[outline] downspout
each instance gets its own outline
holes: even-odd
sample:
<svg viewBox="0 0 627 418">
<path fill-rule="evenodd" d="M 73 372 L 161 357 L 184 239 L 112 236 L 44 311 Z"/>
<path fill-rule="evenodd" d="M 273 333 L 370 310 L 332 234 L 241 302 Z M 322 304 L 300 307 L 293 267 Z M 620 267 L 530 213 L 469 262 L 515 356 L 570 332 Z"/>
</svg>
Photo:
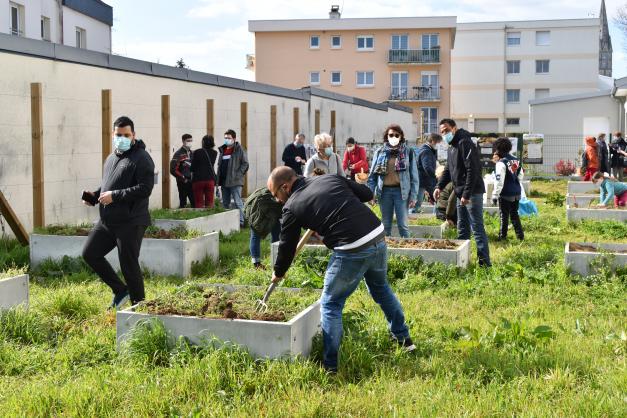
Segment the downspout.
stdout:
<svg viewBox="0 0 627 418">
<path fill-rule="evenodd" d="M 503 131 L 506 131 L 507 122 L 506 115 L 506 103 L 507 91 L 506 87 L 507 87 L 506 81 L 507 73 L 507 25 L 504 25 L 503 30 L 503 62 L 504 66 L 503 71 L 503 92 L 502 96 L 503 108 L 502 119 L 503 127 Z"/>
<path fill-rule="evenodd" d="M 59 32 L 59 44 L 63 45 L 64 43 L 64 35 L 63 14 L 63 0 L 57 0 L 58 10 Z"/>
</svg>

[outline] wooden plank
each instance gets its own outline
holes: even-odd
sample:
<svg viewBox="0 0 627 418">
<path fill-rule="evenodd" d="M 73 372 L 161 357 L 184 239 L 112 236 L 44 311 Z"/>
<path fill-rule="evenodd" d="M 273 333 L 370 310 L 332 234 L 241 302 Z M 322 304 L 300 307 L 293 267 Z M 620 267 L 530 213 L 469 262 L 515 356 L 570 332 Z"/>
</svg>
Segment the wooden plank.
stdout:
<svg viewBox="0 0 627 418">
<path fill-rule="evenodd" d="M 44 204 L 44 162 L 43 139 L 43 116 L 42 93 L 42 83 L 31 83 L 31 124 L 32 146 L 32 171 L 33 193 L 33 227 L 41 227 L 45 226 Z"/>
<path fill-rule="evenodd" d="M 101 150 L 102 156 L 102 161 L 103 167 L 105 161 L 112 151 L 112 127 L 113 123 L 112 116 L 112 94 L 110 89 L 103 89 L 101 93 L 101 105 L 102 109 L 101 124 L 101 132 L 102 146 Z"/>
<path fill-rule="evenodd" d="M 271 114 L 270 121 L 270 141 L 271 148 L 270 152 L 271 162 L 271 170 L 277 166 L 277 105 L 271 105 L 270 116 Z"/>
<path fill-rule="evenodd" d="M 170 156 L 170 95 L 161 95 L 161 118 L 162 140 L 162 145 L 161 149 L 162 153 L 162 166 L 161 170 L 162 184 L 162 208 L 166 209 L 170 209 L 170 174 L 169 170 Z"/>
<path fill-rule="evenodd" d="M 331 117 L 330 134 L 332 136 L 333 140 L 333 149 L 337 151 L 336 144 L 336 111 L 332 109 L 331 113 Z"/>
<path fill-rule="evenodd" d="M 316 135 L 320 133 L 320 110 L 318 109 L 315 110 L 315 115 L 314 134 Z"/>
<path fill-rule="evenodd" d="M 294 107 L 293 110 L 293 134 L 294 136 L 300 132 L 299 121 L 299 109 L 298 107 Z"/>
<path fill-rule="evenodd" d="M 206 117 L 207 129 L 206 127 L 207 133 L 207 135 L 214 136 L 214 131 L 215 127 L 214 122 L 214 99 L 207 99 L 206 104 L 206 113 L 207 113 Z"/>
<path fill-rule="evenodd" d="M 7 221 L 11 229 L 20 243 L 25 246 L 29 245 L 29 238 L 28 234 L 15 213 L 9 204 L 1 190 L 0 192 L 0 213 Z"/>
<path fill-rule="evenodd" d="M 248 154 L 248 111 L 248 102 L 241 102 L 240 107 L 241 120 L 240 127 L 240 144 Z M 244 185 L 242 191 L 242 197 L 248 197 L 248 172 L 244 177 Z M 250 159 L 250 154 L 247 155 Z"/>
</svg>

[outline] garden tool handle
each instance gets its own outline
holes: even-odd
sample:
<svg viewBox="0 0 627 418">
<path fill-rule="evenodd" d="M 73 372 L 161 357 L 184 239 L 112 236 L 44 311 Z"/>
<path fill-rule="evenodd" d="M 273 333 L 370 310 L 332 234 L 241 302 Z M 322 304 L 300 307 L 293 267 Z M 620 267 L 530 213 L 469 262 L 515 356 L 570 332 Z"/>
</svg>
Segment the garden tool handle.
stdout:
<svg viewBox="0 0 627 418">
<path fill-rule="evenodd" d="M 296 248 L 294 256 L 298 255 L 300 251 L 306 244 L 314 232 L 313 230 L 309 229 L 308 229 L 302 237 L 298 243 L 297 247 Z"/>
</svg>

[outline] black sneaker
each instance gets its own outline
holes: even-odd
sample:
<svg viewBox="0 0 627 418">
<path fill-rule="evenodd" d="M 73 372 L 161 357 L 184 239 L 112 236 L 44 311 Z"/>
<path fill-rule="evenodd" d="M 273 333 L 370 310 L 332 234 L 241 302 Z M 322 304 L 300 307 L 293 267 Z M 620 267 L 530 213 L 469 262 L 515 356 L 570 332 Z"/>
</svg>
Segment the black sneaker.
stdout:
<svg viewBox="0 0 627 418">
<path fill-rule="evenodd" d="M 408 352 L 412 352 L 416 350 L 417 348 L 410 337 L 408 337 L 401 340 L 397 339 L 396 340 L 396 341 L 399 347 L 404 351 Z"/>
<path fill-rule="evenodd" d="M 109 308 L 109 310 L 118 310 L 124 306 L 125 304 L 129 302 L 130 298 L 128 290 L 125 291 L 119 294 L 115 294 L 112 300 L 112 302 Z"/>
</svg>

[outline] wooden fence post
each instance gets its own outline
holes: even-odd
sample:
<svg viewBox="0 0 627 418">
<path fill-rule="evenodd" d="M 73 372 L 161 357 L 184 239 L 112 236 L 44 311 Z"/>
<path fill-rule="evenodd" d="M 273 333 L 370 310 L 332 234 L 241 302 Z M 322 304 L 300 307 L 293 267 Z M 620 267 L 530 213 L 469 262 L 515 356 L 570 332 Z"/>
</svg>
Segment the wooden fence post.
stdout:
<svg viewBox="0 0 627 418">
<path fill-rule="evenodd" d="M 293 134 L 294 136 L 300 132 L 299 121 L 299 109 L 298 107 L 294 107 L 293 110 Z"/>
<path fill-rule="evenodd" d="M 102 125 L 101 130 L 102 147 L 101 150 L 103 167 L 105 161 L 112 151 L 112 132 L 113 128 L 112 113 L 112 93 L 110 89 L 103 89 L 101 95 L 101 108 L 102 114 L 101 121 Z"/>
<path fill-rule="evenodd" d="M 248 110 L 247 102 L 241 102 L 240 107 L 241 120 L 240 129 L 240 140 L 241 146 L 245 149 L 248 154 L 249 159 L 250 155 L 248 147 L 248 115 L 247 108 Z M 244 178 L 244 183 L 242 191 L 242 197 L 246 197 L 248 194 L 248 172 Z"/>
<path fill-rule="evenodd" d="M 13 232 L 20 243 L 25 246 L 29 244 L 29 237 L 25 229 L 19 220 L 17 216 L 9 204 L 3 193 L 0 190 L 0 213 L 7 221 Z"/>
<path fill-rule="evenodd" d="M 270 143 L 271 147 L 270 151 L 271 155 L 270 157 L 271 171 L 277 166 L 277 105 L 271 105 L 270 112 Z"/>
<path fill-rule="evenodd" d="M 332 136 L 333 140 L 333 148 L 335 151 L 337 150 L 336 145 L 336 111 L 332 109 L 331 113 L 330 134 Z"/>
<path fill-rule="evenodd" d="M 162 167 L 161 171 L 162 179 L 162 209 L 170 209 L 170 174 L 169 170 L 170 156 L 170 95 L 161 95 L 161 118 L 162 140 L 162 145 L 161 149 L 162 153 Z"/>
<path fill-rule="evenodd" d="M 42 93 L 42 83 L 31 83 L 31 124 L 32 146 L 32 171 L 33 193 L 33 224 L 35 228 L 45 226 L 44 189 L 44 162 L 43 139 L 43 116 Z"/>
<path fill-rule="evenodd" d="M 320 133 L 320 110 L 316 109 L 315 112 L 315 118 L 314 131 L 314 135 L 316 135 Z"/>
<path fill-rule="evenodd" d="M 207 99 L 206 104 L 206 114 L 207 112 L 206 118 L 207 128 L 206 126 L 207 134 L 207 135 L 214 136 L 214 100 L 212 99 Z"/>
</svg>

